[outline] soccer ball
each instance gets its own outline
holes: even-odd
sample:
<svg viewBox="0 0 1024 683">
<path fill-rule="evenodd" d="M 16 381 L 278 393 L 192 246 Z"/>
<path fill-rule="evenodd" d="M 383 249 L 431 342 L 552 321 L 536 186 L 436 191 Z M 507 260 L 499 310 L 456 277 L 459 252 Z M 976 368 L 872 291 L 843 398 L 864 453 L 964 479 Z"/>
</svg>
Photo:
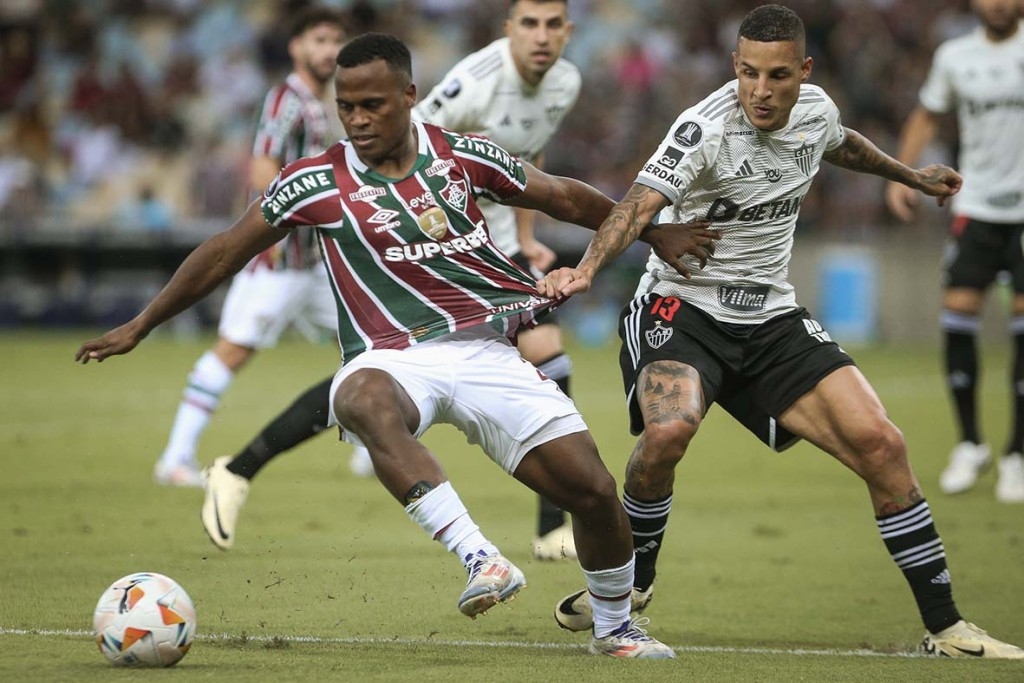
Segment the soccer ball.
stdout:
<svg viewBox="0 0 1024 683">
<path fill-rule="evenodd" d="M 196 613 L 191 598 L 177 582 L 161 574 L 149 572 L 141 572 L 128 575 L 114 582 L 100 597 L 93 618 L 93 630 L 99 650 L 116 666 L 172 666 L 185 656 L 189 649 L 196 629 Z"/>
</svg>

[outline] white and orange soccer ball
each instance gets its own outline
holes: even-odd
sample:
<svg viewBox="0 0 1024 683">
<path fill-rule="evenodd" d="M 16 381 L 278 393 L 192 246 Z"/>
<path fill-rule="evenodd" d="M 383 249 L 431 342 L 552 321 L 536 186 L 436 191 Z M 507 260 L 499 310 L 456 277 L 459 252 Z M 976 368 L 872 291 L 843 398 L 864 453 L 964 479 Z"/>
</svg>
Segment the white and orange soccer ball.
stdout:
<svg viewBox="0 0 1024 683">
<path fill-rule="evenodd" d="M 179 584 L 166 576 L 151 572 L 141 572 L 128 575 L 114 582 L 101 596 L 94 612 L 93 629 L 99 650 L 116 666 L 172 666 L 184 657 L 189 649 L 196 630 L 196 614 L 192 600 Z"/>
</svg>

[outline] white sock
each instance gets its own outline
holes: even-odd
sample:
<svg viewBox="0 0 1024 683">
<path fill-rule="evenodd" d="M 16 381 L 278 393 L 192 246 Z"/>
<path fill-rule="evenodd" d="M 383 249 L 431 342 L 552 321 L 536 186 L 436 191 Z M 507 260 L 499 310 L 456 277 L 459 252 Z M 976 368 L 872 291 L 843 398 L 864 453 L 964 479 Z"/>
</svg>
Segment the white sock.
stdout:
<svg viewBox="0 0 1024 683">
<path fill-rule="evenodd" d="M 196 363 L 191 372 L 175 417 L 168 443 L 161 457 L 161 463 L 170 466 L 186 463 L 195 459 L 199 439 L 208 424 L 212 414 L 218 405 L 222 394 L 230 386 L 235 374 L 211 351 L 207 351 Z"/>
<path fill-rule="evenodd" d="M 447 480 L 405 508 L 407 514 L 429 534 L 432 539 L 441 542 L 448 551 L 454 551 L 467 569 L 472 562 L 472 558 L 481 552 L 485 555 L 499 554 L 498 549 L 485 538 L 469 515 L 468 511 L 450 483 Z"/>
<path fill-rule="evenodd" d="M 635 559 L 631 556 L 629 562 L 621 567 L 601 570 L 584 570 L 594 619 L 594 636 L 603 637 L 621 627 L 630 617 L 630 603 L 633 584 Z"/>
</svg>

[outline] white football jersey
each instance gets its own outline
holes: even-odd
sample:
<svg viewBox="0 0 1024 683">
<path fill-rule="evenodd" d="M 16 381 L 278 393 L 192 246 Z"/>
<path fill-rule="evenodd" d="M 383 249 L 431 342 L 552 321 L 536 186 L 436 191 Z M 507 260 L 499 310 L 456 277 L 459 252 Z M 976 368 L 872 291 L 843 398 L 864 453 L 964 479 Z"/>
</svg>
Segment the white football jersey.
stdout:
<svg viewBox="0 0 1024 683">
<path fill-rule="evenodd" d="M 920 103 L 931 112 L 946 113 L 956 110 L 960 136 L 959 169 L 964 179 L 962 189 L 951 201 L 955 212 L 983 221 L 1002 223 L 1019 223 L 1024 221 L 1024 24 L 1013 37 L 998 43 L 988 40 L 981 28 L 965 36 L 945 42 L 936 51 L 928 77 L 920 92 Z"/>
<path fill-rule="evenodd" d="M 695 258 L 687 257 L 694 274 L 688 281 L 652 252 L 636 295 L 650 292 L 681 297 L 724 323 L 757 324 L 797 307 L 793 286 L 788 281 L 788 269 L 798 211 L 826 151 L 835 149 L 846 139 L 837 107 L 821 88 L 804 83 L 786 128 L 764 133 L 751 124 L 740 106 L 735 79 L 680 115 L 656 151 L 637 176 L 637 182 L 658 191 L 672 203 L 659 215 L 659 223 L 712 220 L 712 227 L 724 233 L 716 244 L 714 257 L 702 271 Z"/>
<path fill-rule="evenodd" d="M 537 86 L 532 86 L 524 81 L 515 67 L 507 38 L 502 38 L 461 60 L 415 108 L 414 117 L 456 132 L 484 135 L 513 155 L 532 162 L 540 153 L 578 97 L 581 85 L 580 73 L 575 66 L 563 59 L 557 60 Z M 506 254 L 513 255 L 519 252 L 514 209 L 482 199 L 479 203 L 489 227 L 493 242 Z"/>
</svg>

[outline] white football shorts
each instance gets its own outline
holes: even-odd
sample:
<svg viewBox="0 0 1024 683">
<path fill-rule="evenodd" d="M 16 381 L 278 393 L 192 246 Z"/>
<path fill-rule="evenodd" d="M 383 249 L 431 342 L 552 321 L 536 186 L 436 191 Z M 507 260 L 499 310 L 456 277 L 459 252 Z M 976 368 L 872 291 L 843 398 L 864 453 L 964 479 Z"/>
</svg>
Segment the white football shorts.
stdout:
<svg viewBox="0 0 1024 683">
<path fill-rule="evenodd" d="M 287 328 L 292 325 L 304 330 L 312 328 L 336 332 L 338 323 L 337 305 L 324 266 L 318 265 L 314 268 L 299 270 L 271 270 L 265 267 L 243 270 L 234 276 L 224 301 L 218 330 L 221 337 L 233 343 L 250 348 L 265 348 L 274 346 Z"/>
<path fill-rule="evenodd" d="M 466 435 L 470 444 L 479 444 L 491 459 L 509 474 L 513 473 L 526 453 L 539 445 L 569 434 L 587 431 L 587 426 L 573 403 L 552 380 L 542 377 L 535 367 L 523 359 L 506 338 L 486 324 L 399 350 L 372 350 L 364 352 L 342 367 L 336 375 L 331 388 L 330 425 L 338 424 L 334 411 L 334 397 L 340 384 L 353 372 L 366 368 L 380 369 L 390 374 L 405 390 L 419 409 L 420 423 L 415 435 L 418 439 L 432 424 L 451 423 Z M 342 429 L 342 439 L 357 445 L 364 445 L 355 434 Z"/>
</svg>

